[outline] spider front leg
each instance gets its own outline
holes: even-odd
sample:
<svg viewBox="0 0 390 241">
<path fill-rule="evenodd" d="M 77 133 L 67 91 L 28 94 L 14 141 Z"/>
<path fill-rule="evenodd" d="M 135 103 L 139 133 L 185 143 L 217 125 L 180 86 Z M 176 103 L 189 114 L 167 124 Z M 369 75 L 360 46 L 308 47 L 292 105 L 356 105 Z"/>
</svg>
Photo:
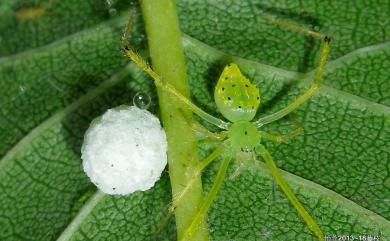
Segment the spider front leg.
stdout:
<svg viewBox="0 0 390 241">
<path fill-rule="evenodd" d="M 215 141 L 223 141 L 226 137 L 226 133 L 225 131 L 217 133 L 212 132 L 210 131 L 194 119 L 189 118 L 181 109 L 180 112 L 186 121 L 187 123 L 198 138 L 202 140 L 205 139 L 207 139 Z"/>
<path fill-rule="evenodd" d="M 225 139 L 226 138 L 226 134 L 222 132 L 220 133 L 215 133 L 208 130 L 198 122 L 194 120 L 193 120 L 191 124 L 190 125 L 191 128 L 200 139 L 205 139 L 221 141 Z"/>
<path fill-rule="evenodd" d="M 258 128 L 266 124 L 270 123 L 279 119 L 285 116 L 290 113 L 296 109 L 302 104 L 312 97 L 319 89 L 323 76 L 324 68 L 327 61 L 330 49 L 330 37 L 321 33 L 316 32 L 305 28 L 299 25 L 292 23 L 287 22 L 279 19 L 276 19 L 270 15 L 264 14 L 267 19 L 281 27 L 295 31 L 312 37 L 321 39 L 322 41 L 320 55 L 314 79 L 314 82 L 309 89 L 286 107 L 285 108 L 267 116 L 258 119 L 255 123 Z"/>
<path fill-rule="evenodd" d="M 305 209 L 298 199 L 292 191 L 278 169 L 272 157 L 268 151 L 263 145 L 259 144 L 257 148 L 259 153 L 265 161 L 270 170 L 273 177 L 287 197 L 299 214 L 304 220 L 308 226 L 311 231 L 318 237 L 319 241 L 324 241 L 324 236 L 321 230 L 318 225 L 315 221 Z"/>
<path fill-rule="evenodd" d="M 145 61 L 128 46 L 128 42 L 131 30 L 132 25 L 132 21 L 134 17 L 134 12 L 130 12 L 129 19 L 127 24 L 125 30 L 122 40 L 122 49 L 127 57 L 133 61 L 137 65 L 153 79 L 156 86 L 157 87 L 170 93 L 177 97 L 179 101 L 183 103 L 193 112 L 206 121 L 222 129 L 228 129 L 228 123 L 213 116 L 207 113 L 198 107 L 185 97 L 171 85 L 163 80 Z"/>
<path fill-rule="evenodd" d="M 303 129 L 297 129 L 285 135 L 277 135 L 262 131 L 260 131 L 262 138 L 262 139 L 276 142 L 280 143 L 285 142 L 303 133 Z"/>
</svg>

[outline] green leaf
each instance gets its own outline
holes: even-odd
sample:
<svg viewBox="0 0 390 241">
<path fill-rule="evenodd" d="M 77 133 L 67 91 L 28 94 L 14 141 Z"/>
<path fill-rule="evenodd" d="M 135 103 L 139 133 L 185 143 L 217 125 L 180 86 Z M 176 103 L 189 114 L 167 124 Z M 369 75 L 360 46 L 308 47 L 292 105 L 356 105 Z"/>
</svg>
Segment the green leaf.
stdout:
<svg viewBox="0 0 390 241">
<path fill-rule="evenodd" d="M 381 235 L 382 240 L 390 239 L 389 207 L 390 93 L 389 69 L 390 37 L 388 1 L 290 2 L 229 1 L 181 0 L 177 2 L 193 101 L 209 113 L 219 116 L 213 100 L 213 88 L 224 65 L 231 61 L 236 62 L 247 76 L 260 87 L 264 97 L 258 116 L 276 111 L 291 101 L 309 85 L 320 44 L 296 33 L 278 28 L 261 17 L 262 11 L 280 18 L 316 28 L 333 36 L 330 62 L 327 66 L 323 85 L 319 93 L 292 115 L 305 129 L 305 134 L 284 144 L 265 143 L 293 190 L 317 221 L 326 235 Z M 117 1 L 112 7 L 117 9 L 117 15 L 110 17 L 105 1 L 24 1 L 8 0 L 0 5 L 0 94 L 0 240 L 147 240 L 165 215 L 167 205 L 171 199 L 168 174 L 164 175 L 153 189 L 124 197 L 102 195 L 97 191 L 82 171 L 80 153 L 83 135 L 91 120 L 109 108 L 130 102 L 137 90 L 150 94 L 154 104 L 152 111 L 157 113 L 157 100 L 153 84 L 120 53 L 120 41 L 129 5 L 126 1 Z M 214 240 L 316 240 L 273 181 L 264 165 L 260 163 L 260 169 L 249 167 L 233 180 L 226 180 L 208 215 L 209 232 Z M 268 132 L 286 133 L 294 128 L 287 118 L 265 127 Z M 144 35 L 139 15 L 131 43 L 138 49 L 144 48 Z M 218 162 L 203 173 L 205 192 L 210 188 L 218 166 Z M 162 240 L 174 240 L 176 235 L 173 219 L 159 237 Z M 30 18 L 20 18 L 20 10 L 45 8 Z M 200 154 L 204 156 L 211 151 L 212 145 L 206 142 L 199 142 Z M 229 168 L 230 173 L 235 172 L 236 164 Z"/>
</svg>

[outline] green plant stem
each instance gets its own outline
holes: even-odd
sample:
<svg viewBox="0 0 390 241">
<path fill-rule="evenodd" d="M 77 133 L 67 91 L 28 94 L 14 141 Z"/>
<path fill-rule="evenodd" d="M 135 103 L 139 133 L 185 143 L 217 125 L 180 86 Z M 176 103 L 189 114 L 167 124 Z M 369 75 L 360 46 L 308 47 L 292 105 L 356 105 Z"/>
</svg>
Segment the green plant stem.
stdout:
<svg viewBox="0 0 390 241">
<path fill-rule="evenodd" d="M 150 52 L 154 70 L 162 77 L 163 81 L 167 81 L 186 97 L 189 97 L 189 91 L 185 65 L 184 55 L 181 43 L 181 34 L 178 23 L 175 3 L 171 0 L 142 0 L 141 4 Z M 198 158 L 197 152 L 196 141 L 191 129 L 183 116 L 182 110 L 186 116 L 190 116 L 191 112 L 175 97 L 158 89 L 159 102 L 164 128 L 166 132 L 168 141 L 168 157 L 169 171 L 172 189 L 172 195 L 177 196 L 183 189 L 193 175 Z M 189 226 L 203 199 L 201 180 L 199 177 L 175 210 L 176 223 L 178 239 L 180 240 L 187 228 Z M 204 220 L 191 240 L 202 241 L 209 240 L 208 231 Z"/>
</svg>

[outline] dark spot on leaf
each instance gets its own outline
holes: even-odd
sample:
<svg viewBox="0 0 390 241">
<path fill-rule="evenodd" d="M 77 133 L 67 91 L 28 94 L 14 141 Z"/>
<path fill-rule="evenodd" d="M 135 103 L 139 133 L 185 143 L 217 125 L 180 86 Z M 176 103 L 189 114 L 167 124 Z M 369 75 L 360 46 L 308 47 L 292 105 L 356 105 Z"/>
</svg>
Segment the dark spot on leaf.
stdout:
<svg viewBox="0 0 390 241">
<path fill-rule="evenodd" d="M 241 106 L 239 106 L 237 107 L 241 109 Z"/>
<path fill-rule="evenodd" d="M 229 77 L 225 77 L 225 80 L 229 79 L 227 78 Z"/>
<path fill-rule="evenodd" d="M 223 91 L 226 89 L 223 87 L 222 90 Z"/>
<path fill-rule="evenodd" d="M 116 187 L 112 188 L 114 190 L 117 188 L 114 188 Z"/>
<path fill-rule="evenodd" d="M 246 83 L 245 87 L 249 87 Z"/>
<path fill-rule="evenodd" d="M 231 100 L 231 97 L 228 97 L 228 100 Z"/>
<path fill-rule="evenodd" d="M 235 87 L 234 83 L 232 86 L 233 87 Z"/>
<path fill-rule="evenodd" d="M 247 131 L 245 131 L 245 135 L 247 135 Z"/>
</svg>

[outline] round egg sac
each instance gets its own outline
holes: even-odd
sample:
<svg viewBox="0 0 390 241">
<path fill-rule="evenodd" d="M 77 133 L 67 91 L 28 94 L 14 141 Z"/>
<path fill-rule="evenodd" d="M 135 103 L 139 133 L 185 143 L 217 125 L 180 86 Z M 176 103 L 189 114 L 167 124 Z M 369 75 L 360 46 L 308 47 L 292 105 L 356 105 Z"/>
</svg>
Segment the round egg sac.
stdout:
<svg viewBox="0 0 390 241">
<path fill-rule="evenodd" d="M 149 112 L 134 106 L 122 106 L 108 110 L 104 115 L 94 120 L 85 134 L 82 149 L 82 153 L 83 167 L 85 172 L 94 184 L 104 193 L 111 194 L 127 195 L 136 191 L 144 191 L 150 189 L 160 177 L 167 163 L 167 146 L 166 135 L 160 124 L 159 119 Z"/>
</svg>

